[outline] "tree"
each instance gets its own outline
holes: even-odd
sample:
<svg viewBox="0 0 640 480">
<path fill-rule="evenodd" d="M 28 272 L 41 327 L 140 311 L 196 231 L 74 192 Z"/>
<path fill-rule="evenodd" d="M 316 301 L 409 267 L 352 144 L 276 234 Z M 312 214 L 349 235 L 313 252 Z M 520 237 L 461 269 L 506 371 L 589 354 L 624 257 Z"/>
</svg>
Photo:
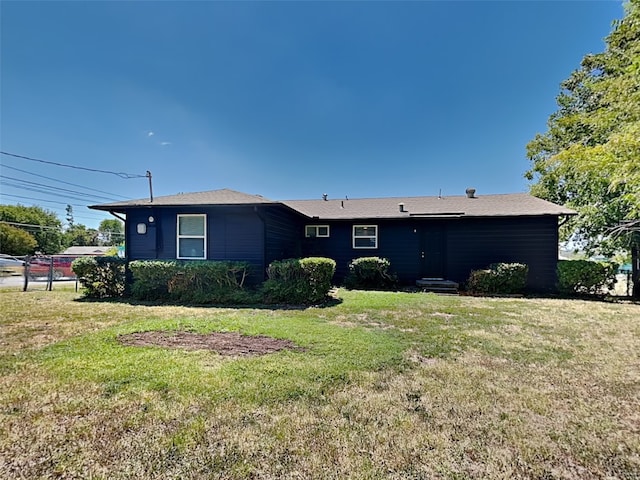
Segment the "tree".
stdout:
<svg viewBox="0 0 640 480">
<path fill-rule="evenodd" d="M 97 245 L 98 237 L 98 230 L 88 228 L 82 224 L 75 224 L 70 227 L 64 232 L 63 243 L 65 247 L 76 246 L 88 246 Z"/>
<path fill-rule="evenodd" d="M 99 233 L 99 237 L 101 240 L 103 245 L 118 245 L 123 243 L 124 237 L 124 227 L 122 221 L 115 219 L 105 219 L 100 222 L 98 229 Z"/>
<path fill-rule="evenodd" d="M 558 110 L 549 117 L 547 133 L 537 135 L 526 147 L 532 167 L 524 176 L 535 182 L 530 188 L 534 195 L 574 208 L 579 215 L 563 227 L 562 234 L 578 242 L 589 252 L 595 252 L 609 255 L 620 249 L 631 249 L 633 258 L 634 297 L 640 298 L 640 278 L 638 270 L 638 250 L 640 246 L 640 229 L 638 223 L 640 216 L 640 0 L 629 0 L 625 5 L 626 12 L 623 19 L 615 22 L 611 33 L 606 39 L 605 52 L 585 56 L 579 68 L 561 84 L 561 91 L 557 99 Z"/>
<path fill-rule="evenodd" d="M 19 228 L 31 234 L 37 241 L 36 251 L 46 254 L 55 254 L 60 252 L 61 248 L 62 231 L 61 230 L 62 225 L 56 214 L 37 206 L 7 205 L 0 205 L 0 221 L 12 226 Z"/>
<path fill-rule="evenodd" d="M 37 241 L 33 236 L 24 230 L 0 222 L 0 253 L 18 256 L 33 254 L 37 246 Z"/>
<path fill-rule="evenodd" d="M 66 220 L 69 228 L 73 226 L 74 224 L 74 220 L 73 209 L 72 205 L 68 204 L 67 205 L 65 209 L 66 213 Z"/>
</svg>

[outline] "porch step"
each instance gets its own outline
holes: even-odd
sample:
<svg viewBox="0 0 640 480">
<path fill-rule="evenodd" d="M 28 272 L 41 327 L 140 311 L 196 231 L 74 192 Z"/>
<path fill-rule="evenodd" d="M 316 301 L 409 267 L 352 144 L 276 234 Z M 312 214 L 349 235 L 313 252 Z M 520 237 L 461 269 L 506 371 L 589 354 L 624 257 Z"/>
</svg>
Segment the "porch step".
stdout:
<svg viewBox="0 0 640 480">
<path fill-rule="evenodd" d="M 416 285 L 422 289 L 425 292 L 444 293 L 457 294 L 458 290 L 459 284 L 455 282 L 441 278 L 424 278 L 416 280 Z"/>
</svg>

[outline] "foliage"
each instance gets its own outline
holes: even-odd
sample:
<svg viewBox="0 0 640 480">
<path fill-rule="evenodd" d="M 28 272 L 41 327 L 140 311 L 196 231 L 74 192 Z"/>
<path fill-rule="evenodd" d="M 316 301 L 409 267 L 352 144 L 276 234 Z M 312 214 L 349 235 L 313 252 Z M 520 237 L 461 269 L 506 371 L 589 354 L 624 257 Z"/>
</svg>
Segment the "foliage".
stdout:
<svg viewBox="0 0 640 480">
<path fill-rule="evenodd" d="M 640 233 L 627 229 L 614 230 L 622 223 L 640 219 L 640 88 L 640 0 L 631 0 L 626 3 L 626 16 L 614 24 L 613 30 L 607 38 L 605 52 L 585 56 L 579 69 L 561 84 L 561 92 L 557 100 L 559 109 L 549 118 L 547 132 L 536 136 L 527 146 L 528 156 L 533 164 L 525 177 L 536 182 L 530 188 L 534 195 L 574 208 L 580 214 L 565 225 L 561 232 L 564 238 L 571 238 L 590 253 L 597 252 L 611 255 L 618 249 L 638 249 L 640 245 Z"/>
<path fill-rule="evenodd" d="M 613 289 L 616 282 L 616 276 L 618 265 L 615 263 L 607 263 L 584 260 L 563 260 L 558 263 L 558 288 L 560 292 L 570 294 L 588 294 L 593 295 L 602 294 L 605 289 Z"/>
<path fill-rule="evenodd" d="M 73 224 L 63 233 L 63 243 L 65 247 L 76 246 L 90 246 L 98 244 L 98 231 L 94 229 L 88 228 L 82 224 Z"/>
<path fill-rule="evenodd" d="M 62 227 L 61 223 L 55 213 L 36 206 L 8 205 L 0 205 L 0 222 L 12 222 L 20 224 L 15 226 L 31 234 L 37 241 L 36 251 L 45 254 L 55 254 L 61 251 Z"/>
<path fill-rule="evenodd" d="M 132 261 L 129 265 L 133 278 L 131 292 L 133 297 L 142 300 L 167 300 L 186 303 L 199 304 L 228 304 L 255 303 L 256 298 L 244 289 L 244 283 L 250 272 L 250 266 L 247 262 L 208 261 L 192 261 L 188 262 L 168 261 Z"/>
<path fill-rule="evenodd" d="M 100 222 L 98 229 L 100 243 L 103 245 L 121 245 L 124 240 L 124 223 L 117 219 L 105 219 Z"/>
<path fill-rule="evenodd" d="M 477 294 L 510 294 L 522 292 L 526 286 L 528 271 L 528 265 L 517 263 L 497 263 L 489 266 L 489 269 L 472 271 L 466 285 L 469 292 Z"/>
<path fill-rule="evenodd" d="M 120 297 L 125 294 L 126 286 L 126 260 L 118 257 L 102 256 L 87 256 L 75 259 L 72 264 L 72 268 L 84 289 L 85 295 L 90 298 L 103 298 Z"/>
<path fill-rule="evenodd" d="M 349 271 L 344 282 L 346 287 L 350 289 L 360 289 L 383 290 L 392 288 L 397 285 L 397 279 L 395 275 L 390 272 L 391 265 L 388 259 L 377 257 L 361 257 L 351 261 L 349 265 Z"/>
<path fill-rule="evenodd" d="M 322 257 L 309 257 L 301 259 L 289 259 L 272 262 L 267 269 L 268 279 L 263 285 L 262 290 L 265 302 L 270 303 L 305 304 L 313 304 L 325 301 L 331 287 L 331 281 L 335 271 L 336 264 L 334 260 Z"/>
<path fill-rule="evenodd" d="M 22 255 L 34 254 L 37 244 L 37 242 L 35 238 L 25 230 L 2 223 L 0 223 L 0 253 L 22 256 Z"/>
</svg>

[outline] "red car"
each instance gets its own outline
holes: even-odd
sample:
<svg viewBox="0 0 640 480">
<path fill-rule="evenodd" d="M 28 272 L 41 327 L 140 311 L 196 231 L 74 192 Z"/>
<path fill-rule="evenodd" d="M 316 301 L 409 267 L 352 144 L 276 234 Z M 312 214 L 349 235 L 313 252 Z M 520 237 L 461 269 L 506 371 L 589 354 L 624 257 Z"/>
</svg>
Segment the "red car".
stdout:
<svg viewBox="0 0 640 480">
<path fill-rule="evenodd" d="M 64 278 L 75 278 L 75 274 L 71 267 L 73 260 L 79 257 L 75 256 L 54 256 L 52 257 L 35 257 L 31 259 L 29 270 L 29 276 L 33 279 L 44 277 L 48 278 L 49 275 L 51 259 L 53 259 L 53 279 L 56 280 Z"/>
</svg>

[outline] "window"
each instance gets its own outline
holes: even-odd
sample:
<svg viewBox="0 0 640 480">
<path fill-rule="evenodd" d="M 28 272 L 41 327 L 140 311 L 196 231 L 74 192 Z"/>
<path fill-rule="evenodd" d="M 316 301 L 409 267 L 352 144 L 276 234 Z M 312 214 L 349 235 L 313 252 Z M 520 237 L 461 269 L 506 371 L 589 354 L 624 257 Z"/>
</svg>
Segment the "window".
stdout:
<svg viewBox="0 0 640 480">
<path fill-rule="evenodd" d="M 377 249 L 377 225 L 353 225 L 353 249 Z"/>
<path fill-rule="evenodd" d="M 329 225 L 307 225 L 305 228 L 305 237 L 329 237 Z"/>
<path fill-rule="evenodd" d="M 202 214 L 177 215 L 177 259 L 206 259 L 206 215 Z"/>
</svg>

